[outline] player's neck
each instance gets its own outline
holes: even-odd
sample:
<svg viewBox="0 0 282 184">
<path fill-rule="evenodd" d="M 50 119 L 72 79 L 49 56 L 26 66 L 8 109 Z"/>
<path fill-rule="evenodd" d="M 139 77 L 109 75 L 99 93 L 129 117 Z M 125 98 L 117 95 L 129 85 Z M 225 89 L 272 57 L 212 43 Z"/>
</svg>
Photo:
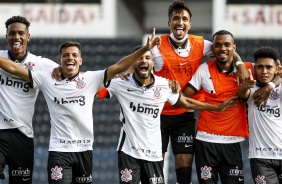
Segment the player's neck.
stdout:
<svg viewBox="0 0 282 184">
<path fill-rule="evenodd" d="M 21 53 L 17 54 L 13 53 L 10 49 L 8 52 L 9 56 L 12 61 L 20 61 L 24 60 L 27 55 L 27 52 L 25 51 Z"/>
<path fill-rule="evenodd" d="M 145 79 L 141 78 L 137 75 L 134 75 L 135 80 L 139 83 L 137 84 L 141 86 L 146 86 L 152 84 L 154 81 L 154 77 L 151 75 Z"/>
</svg>

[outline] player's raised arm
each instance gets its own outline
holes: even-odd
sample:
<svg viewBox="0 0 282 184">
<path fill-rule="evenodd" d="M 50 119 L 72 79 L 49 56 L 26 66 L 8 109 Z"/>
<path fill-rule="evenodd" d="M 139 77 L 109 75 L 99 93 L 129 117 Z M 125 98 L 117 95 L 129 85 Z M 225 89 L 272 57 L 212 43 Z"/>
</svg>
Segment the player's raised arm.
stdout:
<svg viewBox="0 0 282 184">
<path fill-rule="evenodd" d="M 160 45 L 161 41 L 160 37 L 155 37 L 155 29 L 154 27 L 152 33 L 151 37 L 149 37 L 148 36 L 146 45 L 133 53 L 123 58 L 113 65 L 108 68 L 107 73 L 107 77 L 106 82 L 113 78 L 115 75 L 122 72 L 128 68 L 144 54 L 145 52 L 150 51 L 151 51 L 152 48 L 157 45 L 157 46 Z"/>
<path fill-rule="evenodd" d="M 13 75 L 19 76 L 21 78 L 29 82 L 30 82 L 29 73 L 27 69 L 21 67 L 11 60 L 3 57 L 0 57 L 0 68 L 1 68 L 5 71 Z"/>
</svg>

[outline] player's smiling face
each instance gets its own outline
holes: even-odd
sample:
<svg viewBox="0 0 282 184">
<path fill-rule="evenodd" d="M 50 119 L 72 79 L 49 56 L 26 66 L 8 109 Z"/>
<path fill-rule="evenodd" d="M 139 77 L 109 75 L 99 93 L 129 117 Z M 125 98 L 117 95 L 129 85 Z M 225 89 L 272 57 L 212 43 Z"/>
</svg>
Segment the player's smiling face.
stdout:
<svg viewBox="0 0 282 184">
<path fill-rule="evenodd" d="M 136 75 L 137 79 L 147 79 L 150 75 L 152 70 L 153 64 L 153 59 L 152 55 L 150 51 L 147 51 L 146 53 L 141 56 L 133 65 L 134 71 Z"/>
<path fill-rule="evenodd" d="M 19 60 L 26 54 L 27 44 L 30 38 L 30 35 L 27 28 L 25 24 L 21 23 L 13 23 L 8 26 L 6 34 L 6 40 L 8 44 L 10 49 L 9 50 L 10 52 L 16 60 Z"/>
<path fill-rule="evenodd" d="M 71 46 L 69 47 L 63 48 L 59 59 L 59 64 L 61 65 L 62 69 L 63 76 L 66 78 L 68 78 L 72 77 L 78 73 L 79 69 L 79 67 L 82 63 L 81 53 L 79 49 L 75 46 Z"/>
<path fill-rule="evenodd" d="M 277 66 L 274 60 L 275 59 L 269 58 L 258 58 L 256 62 L 255 63 L 255 68 L 254 66 L 256 76 L 258 81 L 263 84 L 267 84 L 268 82 L 272 81 L 272 80 L 277 72 Z"/>
<path fill-rule="evenodd" d="M 228 34 L 223 34 L 225 35 L 215 35 L 213 39 L 213 45 L 212 49 L 218 63 L 224 64 L 227 63 L 231 63 L 233 58 L 233 54 L 236 49 L 236 45 L 234 44 L 234 40 L 232 36 Z"/>
<path fill-rule="evenodd" d="M 173 11 L 171 16 L 170 17 L 170 21 L 169 19 L 168 25 L 171 31 L 177 39 L 181 40 L 187 34 L 191 27 L 190 17 L 189 13 L 185 10 L 181 10 L 183 11 Z"/>
</svg>

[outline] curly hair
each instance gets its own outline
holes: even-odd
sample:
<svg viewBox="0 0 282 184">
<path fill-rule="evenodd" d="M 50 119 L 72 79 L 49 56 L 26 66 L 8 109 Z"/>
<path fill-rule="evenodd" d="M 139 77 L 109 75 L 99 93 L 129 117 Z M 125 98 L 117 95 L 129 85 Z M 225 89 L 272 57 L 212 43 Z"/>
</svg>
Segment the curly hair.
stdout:
<svg viewBox="0 0 282 184">
<path fill-rule="evenodd" d="M 256 50 L 253 55 L 254 56 L 255 62 L 256 62 L 258 58 L 270 58 L 274 60 L 275 61 L 277 61 L 279 59 L 279 55 L 278 51 L 273 48 L 269 46 L 265 46 L 263 47 L 262 47 Z"/>
<path fill-rule="evenodd" d="M 30 23 L 25 17 L 21 16 L 14 16 L 10 18 L 5 22 L 6 27 L 7 29 L 9 25 L 13 23 L 21 23 L 26 25 L 27 29 L 29 28 L 30 24 Z"/>
<path fill-rule="evenodd" d="M 178 13 L 184 11 L 182 10 L 186 10 L 189 13 L 190 17 L 191 20 L 192 14 L 190 10 L 186 4 L 185 6 L 184 0 L 174 0 L 170 6 L 169 5 L 168 12 L 168 17 L 170 21 L 171 17 L 171 16 L 174 11 Z"/>
</svg>

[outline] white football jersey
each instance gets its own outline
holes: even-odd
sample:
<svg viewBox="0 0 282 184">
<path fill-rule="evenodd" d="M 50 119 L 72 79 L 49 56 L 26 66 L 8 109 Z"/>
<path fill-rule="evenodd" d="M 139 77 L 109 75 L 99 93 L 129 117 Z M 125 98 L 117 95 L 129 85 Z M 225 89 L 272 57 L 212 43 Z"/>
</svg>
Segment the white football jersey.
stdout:
<svg viewBox="0 0 282 184">
<path fill-rule="evenodd" d="M 248 104 L 248 111 L 249 133 L 249 158 L 275 159 L 282 159 L 282 124 L 281 107 L 282 101 L 281 94 L 282 96 L 281 83 L 278 87 L 272 90 L 265 107 L 261 104 L 258 108 L 254 103 L 252 96 L 253 94 L 258 88 L 257 85 L 255 88 L 251 88 L 250 96 L 247 102 Z"/>
<path fill-rule="evenodd" d="M 80 73 L 71 79 L 65 79 L 59 82 L 51 78 L 51 72 L 31 72 L 34 87 L 41 90 L 47 103 L 50 115 L 51 129 L 49 151 L 68 152 L 80 152 L 88 150 L 92 150 L 93 140 L 94 142 L 93 127 L 93 120 L 92 109 L 95 95 L 99 88 L 103 87 L 105 70 L 98 71 L 89 71 L 84 73 Z"/>
<path fill-rule="evenodd" d="M 8 129 L 17 128 L 28 137 L 33 138 L 34 134 L 32 124 L 32 119 L 34 112 L 34 107 L 37 95 L 38 95 L 38 89 L 31 88 L 30 83 L 25 81 L 18 77 L 10 74 L 1 69 L 0 70 L 0 107 L 0 129 Z M 32 71 L 48 71 L 52 70 L 59 65 L 47 58 L 43 58 L 40 56 L 36 56 L 28 52 L 22 61 L 16 61 L 17 64 Z M 10 59 L 7 50 L 0 50 L 0 56 Z"/>
<path fill-rule="evenodd" d="M 122 124 L 117 151 L 121 151 L 135 158 L 151 161 L 162 161 L 162 146 L 160 126 L 160 114 L 166 101 L 168 101 L 174 105 L 178 100 L 180 96 L 179 94 L 173 94 L 169 86 L 167 79 L 158 76 L 154 76 L 155 82 L 149 86 L 142 86 L 135 80 L 133 75 L 131 75 L 128 81 L 122 80 L 118 78 L 112 80 L 109 87 L 107 88 L 111 96 L 115 94 L 121 106 L 120 115 L 120 121 Z"/>
</svg>

